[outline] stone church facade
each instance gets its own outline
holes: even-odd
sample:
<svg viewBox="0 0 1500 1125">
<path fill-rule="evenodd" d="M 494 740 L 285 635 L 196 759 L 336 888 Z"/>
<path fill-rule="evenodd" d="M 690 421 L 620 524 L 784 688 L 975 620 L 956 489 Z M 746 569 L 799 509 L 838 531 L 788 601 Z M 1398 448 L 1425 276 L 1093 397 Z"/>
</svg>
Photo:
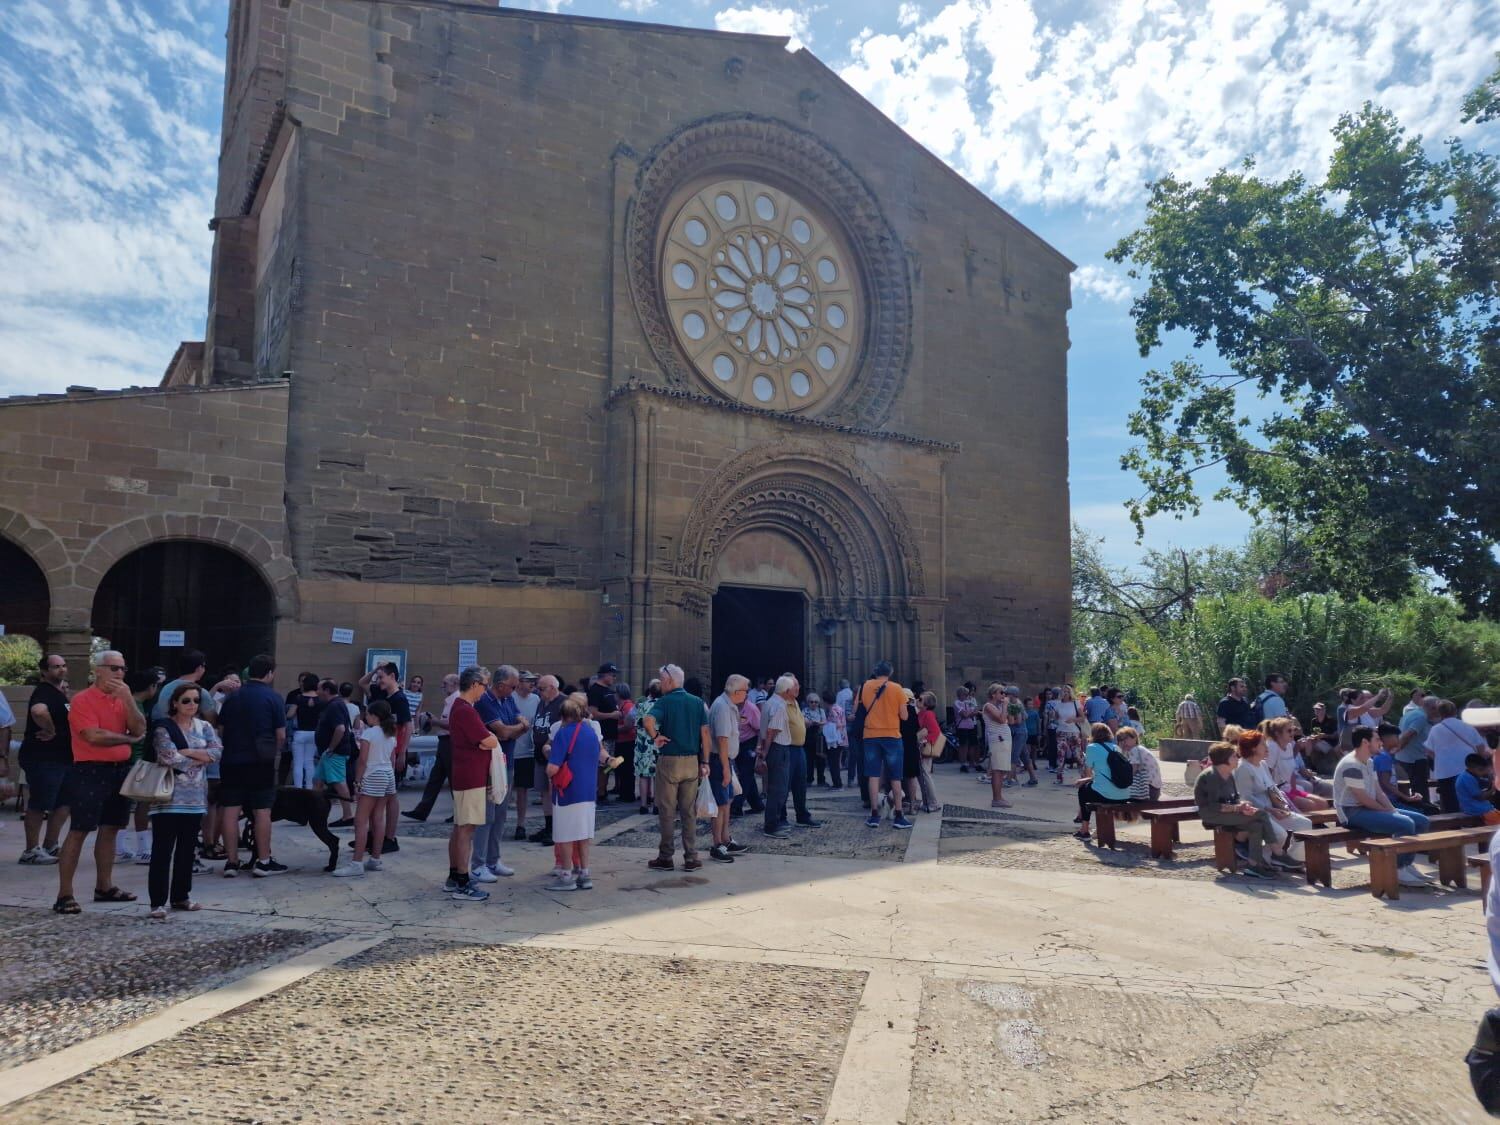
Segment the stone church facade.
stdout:
<svg viewBox="0 0 1500 1125">
<path fill-rule="evenodd" d="M 237 0 L 232 4 L 209 310 L 204 342 L 183 344 L 160 388 L 0 402 L 0 562 L 15 573 L 0 611 L 80 661 L 90 635 L 133 636 L 133 662 L 156 662 L 154 629 L 187 624 L 188 642 L 230 662 L 272 643 L 283 668 L 355 673 L 367 646 L 401 648 L 430 681 L 455 665 L 459 639 L 478 640 L 480 658 L 577 675 L 608 657 L 637 685 L 667 659 L 703 676 L 795 670 L 817 688 L 890 657 L 906 680 L 1006 677 L 1037 685 L 1070 671 L 1066 365 L 1070 262 L 915 144 L 812 56 L 771 38 L 524 12 L 450 0 Z M 332 642 L 334 628 L 354 629 L 354 647 Z"/>
</svg>

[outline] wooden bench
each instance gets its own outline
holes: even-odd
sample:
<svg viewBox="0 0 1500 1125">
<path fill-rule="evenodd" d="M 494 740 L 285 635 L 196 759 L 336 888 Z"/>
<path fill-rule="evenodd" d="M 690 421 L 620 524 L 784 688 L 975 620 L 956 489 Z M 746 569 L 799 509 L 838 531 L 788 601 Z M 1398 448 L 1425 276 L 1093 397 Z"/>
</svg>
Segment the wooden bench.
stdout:
<svg viewBox="0 0 1500 1125">
<path fill-rule="evenodd" d="M 1351 844 L 1351 849 L 1368 855 L 1370 864 L 1370 889 L 1373 896 L 1399 899 L 1398 856 L 1425 852 L 1437 858 L 1440 883 L 1462 889 L 1467 886 L 1464 859 L 1464 848 L 1471 843 L 1487 846 L 1495 830 L 1492 825 L 1470 828 L 1452 829 L 1399 838 L 1381 837 L 1367 837 Z"/>
<path fill-rule="evenodd" d="M 1138 815 L 1148 810 L 1194 808 L 1192 798 L 1168 798 L 1155 801 L 1133 801 L 1121 803 L 1095 803 L 1090 806 L 1095 819 L 1097 846 L 1113 848 L 1117 846 L 1116 829 L 1116 817 L 1123 815 Z"/>
<path fill-rule="evenodd" d="M 1293 837 L 1305 845 L 1306 878 L 1309 885 L 1321 885 L 1331 888 L 1331 847 L 1340 844 L 1348 846 L 1365 839 L 1368 833 L 1336 823 L 1326 825 L 1293 833 Z M 1428 818 L 1430 829 L 1434 831 L 1469 827 L 1479 824 L 1478 818 L 1459 813 L 1435 814 Z"/>
<path fill-rule="evenodd" d="M 1174 807 L 1146 809 L 1141 814 L 1151 826 L 1151 854 L 1153 858 L 1173 859 L 1173 845 L 1180 841 L 1180 825 L 1186 821 L 1198 820 L 1200 815 L 1197 805 L 1190 803 Z"/>
<path fill-rule="evenodd" d="M 1491 865 L 1488 853 L 1479 855 L 1469 856 L 1467 860 L 1468 866 L 1478 869 L 1481 882 L 1481 897 L 1487 911 L 1487 899 L 1491 876 Z"/>
</svg>

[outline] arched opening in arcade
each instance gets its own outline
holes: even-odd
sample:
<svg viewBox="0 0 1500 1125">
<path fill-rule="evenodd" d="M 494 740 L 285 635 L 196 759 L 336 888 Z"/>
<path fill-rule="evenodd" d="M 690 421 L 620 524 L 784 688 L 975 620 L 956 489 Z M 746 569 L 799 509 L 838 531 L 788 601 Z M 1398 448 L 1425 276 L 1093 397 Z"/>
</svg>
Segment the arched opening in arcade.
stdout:
<svg viewBox="0 0 1500 1125">
<path fill-rule="evenodd" d="M 3 644 L 8 660 L 20 664 L 26 664 L 45 647 L 50 613 L 50 589 L 45 573 L 25 550 L 6 539 L 0 539 L 0 624 L 3 628 Z M 36 652 L 26 640 L 35 642 Z"/>
<path fill-rule="evenodd" d="M 790 672 L 808 687 L 808 629 L 810 597 L 816 596 L 820 582 L 804 546 L 782 530 L 764 527 L 746 531 L 730 540 L 715 564 L 717 582 L 711 601 L 712 693 L 719 691 L 728 675 L 739 672 L 756 683 Z"/>
<path fill-rule="evenodd" d="M 95 595 L 92 614 L 93 633 L 124 654 L 131 669 L 160 665 L 172 672 L 185 649 L 200 649 L 207 657 L 210 675 L 230 667 L 241 668 L 257 653 L 274 651 L 276 605 L 273 591 L 255 567 L 240 555 L 216 544 L 175 540 L 146 544 L 123 557 L 107 572 Z"/>
</svg>

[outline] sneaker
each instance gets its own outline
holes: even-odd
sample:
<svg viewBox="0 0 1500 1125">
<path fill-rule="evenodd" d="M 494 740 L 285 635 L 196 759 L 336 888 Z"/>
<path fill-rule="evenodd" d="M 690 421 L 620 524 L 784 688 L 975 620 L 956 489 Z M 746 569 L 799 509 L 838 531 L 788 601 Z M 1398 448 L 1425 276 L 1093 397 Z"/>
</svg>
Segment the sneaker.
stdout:
<svg viewBox="0 0 1500 1125">
<path fill-rule="evenodd" d="M 1086 827 L 1072 834 L 1076 838 L 1086 842 L 1091 840 L 1091 833 Z"/>
<path fill-rule="evenodd" d="M 699 869 L 703 866 L 702 861 L 695 858 L 685 859 L 683 867 L 684 871 L 694 871 Z"/>
<path fill-rule="evenodd" d="M 1011 802 L 1001 799 L 996 799 L 991 801 L 991 809 L 1001 809 L 1014 807 Z"/>
<path fill-rule="evenodd" d="M 502 877 L 509 877 L 514 876 L 515 870 L 502 862 L 497 861 L 494 865 L 491 865 L 489 869 L 494 875 Z"/>
<path fill-rule="evenodd" d="M 960 773 L 966 773 L 970 772 L 969 768 L 966 764 L 962 764 L 960 768 Z"/>
<path fill-rule="evenodd" d="M 648 807 L 644 804 L 639 807 L 638 814 L 643 816 L 648 815 Z"/>
<path fill-rule="evenodd" d="M 137 853 L 134 861 L 137 866 L 142 865 L 149 866 L 151 859 L 151 853 Z"/>
<path fill-rule="evenodd" d="M 332 874 L 336 877 L 358 877 L 364 875 L 365 867 L 361 862 L 352 859 L 335 868 Z"/>
<path fill-rule="evenodd" d="M 1304 865 L 1289 856 L 1279 852 L 1271 852 L 1267 857 L 1269 864 L 1283 870 L 1292 871 L 1304 871 Z"/>
<path fill-rule="evenodd" d="M 427 818 L 427 814 L 403 810 L 401 815 L 406 818 L 419 822 L 425 822 Z M 332 828 L 334 825 L 330 825 Z"/>
<path fill-rule="evenodd" d="M 1252 878 L 1267 879 L 1273 879 L 1277 878 L 1277 872 L 1274 867 L 1266 866 L 1258 866 L 1252 865 L 1244 868 L 1242 873 Z"/>
<path fill-rule="evenodd" d="M 518 826 L 515 830 L 513 836 L 513 841 L 525 841 L 527 837 L 527 834 L 524 826 Z"/>
<path fill-rule="evenodd" d="M 456 901 L 483 902 L 489 900 L 490 894 L 471 883 L 451 891 L 450 897 Z"/>
<path fill-rule="evenodd" d="M 497 876 L 485 864 L 471 869 L 470 876 L 471 880 L 481 883 L 494 883 L 498 881 Z"/>
<path fill-rule="evenodd" d="M 902 830 L 907 830 L 913 827 L 912 823 L 906 817 L 902 812 L 896 812 L 893 818 L 892 825 L 895 829 Z"/>
<path fill-rule="evenodd" d="M 59 858 L 61 844 L 43 847 L 43 848 L 47 855 L 55 859 Z"/>
<path fill-rule="evenodd" d="M 553 878 L 551 882 L 545 885 L 544 890 L 558 892 L 571 892 L 578 889 L 577 881 L 571 872 L 563 872 Z"/>
<path fill-rule="evenodd" d="M 798 820 L 794 825 L 799 828 L 817 828 L 822 826 L 822 822 L 811 818 L 805 821 Z"/>
<path fill-rule="evenodd" d="M 762 830 L 762 835 L 768 838 L 776 839 L 780 840 L 789 838 L 791 834 L 788 828 L 781 827 L 771 830 Z M 878 826 L 878 819 L 876 822 Z"/>
<path fill-rule="evenodd" d="M 1397 882 L 1404 886 L 1427 887 L 1431 885 L 1423 876 L 1409 865 L 1397 868 Z"/>
<path fill-rule="evenodd" d="M 44 865 L 55 864 L 59 861 L 57 855 L 40 846 L 29 851 L 23 852 L 18 862 L 22 864 L 33 865 Z"/>
<path fill-rule="evenodd" d="M 580 891 L 592 890 L 594 885 L 588 870 L 577 872 L 576 885 L 576 889 Z"/>
<path fill-rule="evenodd" d="M 366 871 L 383 871 L 383 864 L 380 858 L 371 856 L 366 858 L 363 862 L 363 869 Z"/>
<path fill-rule="evenodd" d="M 734 862 L 734 857 L 730 855 L 725 845 L 719 844 L 710 848 L 709 852 L 709 856 L 712 860 L 725 863 L 730 863 Z"/>
<path fill-rule="evenodd" d="M 731 839 L 725 846 L 726 850 L 732 855 L 736 855 L 745 853 L 751 850 L 748 846 Z"/>
<path fill-rule="evenodd" d="M 199 875 L 208 874 L 212 869 L 200 859 L 194 858 L 192 870 L 194 875 Z"/>
<path fill-rule="evenodd" d="M 226 861 L 225 865 L 222 871 L 223 878 L 233 878 L 237 876 L 240 866 L 238 863 Z"/>
<path fill-rule="evenodd" d="M 671 871 L 675 869 L 675 865 L 671 859 L 665 859 L 658 857 L 651 860 L 647 863 L 648 868 L 660 871 Z"/>
<path fill-rule="evenodd" d="M 1033 778 L 1024 783 L 1026 787 L 1036 787 L 1039 783 L 1036 778 Z"/>
<path fill-rule="evenodd" d="M 442 892 L 450 894 L 458 890 L 460 885 L 454 877 L 450 875 L 446 879 L 442 886 Z"/>
<path fill-rule="evenodd" d="M 545 846 L 552 846 L 553 842 L 551 833 L 548 829 L 544 828 L 527 837 L 528 841 L 534 843 Z"/>
<path fill-rule="evenodd" d="M 268 877 L 282 874 L 287 871 L 288 867 L 277 862 L 273 857 L 265 861 L 258 861 L 253 864 L 252 873 L 255 877 Z"/>
<path fill-rule="evenodd" d="M 880 827 L 881 819 L 878 814 L 872 813 L 866 818 L 865 823 L 867 827 L 876 828 Z"/>
<path fill-rule="evenodd" d="M 382 850 L 382 854 L 393 854 L 400 851 L 399 842 L 396 838 L 388 838 L 383 841 Z"/>
</svg>

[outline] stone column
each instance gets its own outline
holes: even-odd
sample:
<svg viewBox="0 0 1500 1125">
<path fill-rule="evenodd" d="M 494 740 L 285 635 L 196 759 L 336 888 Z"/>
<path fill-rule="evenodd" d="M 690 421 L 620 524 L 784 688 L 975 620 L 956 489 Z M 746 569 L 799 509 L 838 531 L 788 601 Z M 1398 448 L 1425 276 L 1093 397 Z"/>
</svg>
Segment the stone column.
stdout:
<svg viewBox="0 0 1500 1125">
<path fill-rule="evenodd" d="M 92 635 L 91 629 L 49 629 L 46 640 L 46 652 L 60 654 L 67 661 L 70 690 L 76 692 L 88 686 L 92 672 L 92 657 L 91 653 Z"/>
</svg>

